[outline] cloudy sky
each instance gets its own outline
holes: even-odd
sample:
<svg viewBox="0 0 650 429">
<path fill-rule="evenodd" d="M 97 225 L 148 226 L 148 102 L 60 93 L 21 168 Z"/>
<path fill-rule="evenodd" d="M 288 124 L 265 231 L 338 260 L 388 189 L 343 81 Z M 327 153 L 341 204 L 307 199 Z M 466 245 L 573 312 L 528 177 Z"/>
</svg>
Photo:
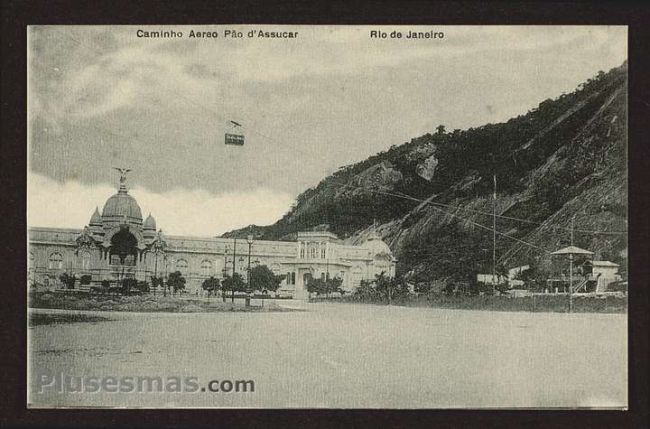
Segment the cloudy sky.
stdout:
<svg viewBox="0 0 650 429">
<path fill-rule="evenodd" d="M 298 194 L 338 168 L 445 125 L 448 130 L 504 121 L 574 88 L 598 72 L 620 65 L 627 57 L 627 31 L 625 27 L 308 27 L 304 26 L 110 27 L 39 26 L 29 28 L 29 114 L 28 225 L 83 228 L 97 205 L 100 209 L 118 185 L 118 175 L 111 166 L 131 167 L 128 183 L 145 216 L 151 211 L 165 233 L 213 235 L 252 223 L 271 224 L 287 211 Z M 298 31 L 296 39 L 270 40 L 256 38 L 226 39 L 222 33 L 228 28 L 247 32 L 254 29 Z M 385 31 L 444 31 L 443 40 L 370 39 L 369 32 L 378 29 Z M 242 124 L 247 143 L 242 147 L 223 145 L 231 119 Z M 183 39 L 137 38 L 137 29 L 183 31 Z M 190 29 L 220 32 L 217 39 L 188 39 Z"/>
</svg>

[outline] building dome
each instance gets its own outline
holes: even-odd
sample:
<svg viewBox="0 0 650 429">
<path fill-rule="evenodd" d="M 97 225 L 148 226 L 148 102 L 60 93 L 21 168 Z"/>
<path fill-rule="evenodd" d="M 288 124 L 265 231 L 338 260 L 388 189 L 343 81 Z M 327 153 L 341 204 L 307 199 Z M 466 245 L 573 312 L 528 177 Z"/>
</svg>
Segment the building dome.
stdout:
<svg viewBox="0 0 650 429">
<path fill-rule="evenodd" d="M 96 209 L 91 217 L 89 224 L 89 226 L 101 226 L 102 222 L 102 219 L 98 209 L 98 207 L 96 207 Z"/>
<path fill-rule="evenodd" d="M 363 247 L 367 248 L 372 254 L 374 256 L 382 254 L 393 255 L 388 245 L 376 234 L 372 234 L 363 244 Z"/>
<path fill-rule="evenodd" d="M 156 223 L 154 218 L 150 213 L 144 223 L 144 229 L 147 230 L 151 230 L 155 231 L 156 229 Z"/>
<path fill-rule="evenodd" d="M 128 193 L 125 187 L 121 187 L 117 194 L 110 197 L 105 204 L 102 213 L 102 220 L 104 224 L 118 224 L 125 223 L 129 224 L 142 225 L 142 215 L 141 210 L 136 200 L 130 195 Z"/>
</svg>

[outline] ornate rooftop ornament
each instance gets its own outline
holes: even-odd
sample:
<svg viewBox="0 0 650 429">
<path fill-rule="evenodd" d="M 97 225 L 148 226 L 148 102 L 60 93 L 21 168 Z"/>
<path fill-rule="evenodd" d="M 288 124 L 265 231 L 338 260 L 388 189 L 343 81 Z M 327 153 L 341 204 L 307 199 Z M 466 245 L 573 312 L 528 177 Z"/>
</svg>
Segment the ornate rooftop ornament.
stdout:
<svg viewBox="0 0 650 429">
<path fill-rule="evenodd" d="M 112 167 L 116 170 L 120 172 L 120 190 L 121 192 L 123 188 L 125 192 L 126 190 L 126 174 L 132 170 L 130 169 L 118 167 Z"/>
<path fill-rule="evenodd" d="M 150 247 L 153 251 L 160 252 L 164 252 L 168 245 L 164 238 L 162 233 L 162 229 L 161 228 L 156 234 L 150 245 Z"/>
<path fill-rule="evenodd" d="M 86 226 L 80 234 L 75 240 L 78 248 L 78 250 L 83 248 L 87 249 L 95 246 L 96 242 L 93 238 L 90 229 Z"/>
</svg>

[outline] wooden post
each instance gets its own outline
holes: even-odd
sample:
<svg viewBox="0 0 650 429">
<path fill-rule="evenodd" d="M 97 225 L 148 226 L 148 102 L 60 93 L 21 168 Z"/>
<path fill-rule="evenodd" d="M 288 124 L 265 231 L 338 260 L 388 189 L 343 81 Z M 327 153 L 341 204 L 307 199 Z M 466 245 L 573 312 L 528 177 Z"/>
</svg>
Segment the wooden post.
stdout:
<svg viewBox="0 0 650 429">
<path fill-rule="evenodd" d="M 573 254 L 571 253 L 569 254 L 570 268 L 570 273 L 569 296 L 569 312 L 571 313 L 573 310 L 573 300 L 572 296 L 573 288 Z M 571 223 L 571 246 L 575 245 L 574 244 L 574 227 L 575 215 L 573 215 Z"/>
<path fill-rule="evenodd" d="M 494 187 L 493 196 L 493 267 L 492 290 L 494 296 L 495 294 L 496 290 L 496 200 L 497 196 L 496 191 L 497 184 L 496 173 L 493 176 L 493 183 Z"/>
<path fill-rule="evenodd" d="M 233 255 L 233 273 L 231 285 L 232 289 L 231 300 L 232 303 L 234 303 L 235 295 L 235 291 L 234 284 L 236 269 L 236 237 L 234 238 Z"/>
</svg>

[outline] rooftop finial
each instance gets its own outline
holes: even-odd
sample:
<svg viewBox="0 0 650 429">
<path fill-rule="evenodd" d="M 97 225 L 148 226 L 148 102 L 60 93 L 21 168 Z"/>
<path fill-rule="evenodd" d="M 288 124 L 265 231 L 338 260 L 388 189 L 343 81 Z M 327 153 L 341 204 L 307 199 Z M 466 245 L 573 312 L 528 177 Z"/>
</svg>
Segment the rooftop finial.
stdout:
<svg viewBox="0 0 650 429">
<path fill-rule="evenodd" d="M 127 192 L 126 184 L 126 174 L 131 171 L 131 169 L 119 167 L 112 167 L 116 170 L 120 172 L 120 186 L 119 191 L 122 192 Z"/>
</svg>

